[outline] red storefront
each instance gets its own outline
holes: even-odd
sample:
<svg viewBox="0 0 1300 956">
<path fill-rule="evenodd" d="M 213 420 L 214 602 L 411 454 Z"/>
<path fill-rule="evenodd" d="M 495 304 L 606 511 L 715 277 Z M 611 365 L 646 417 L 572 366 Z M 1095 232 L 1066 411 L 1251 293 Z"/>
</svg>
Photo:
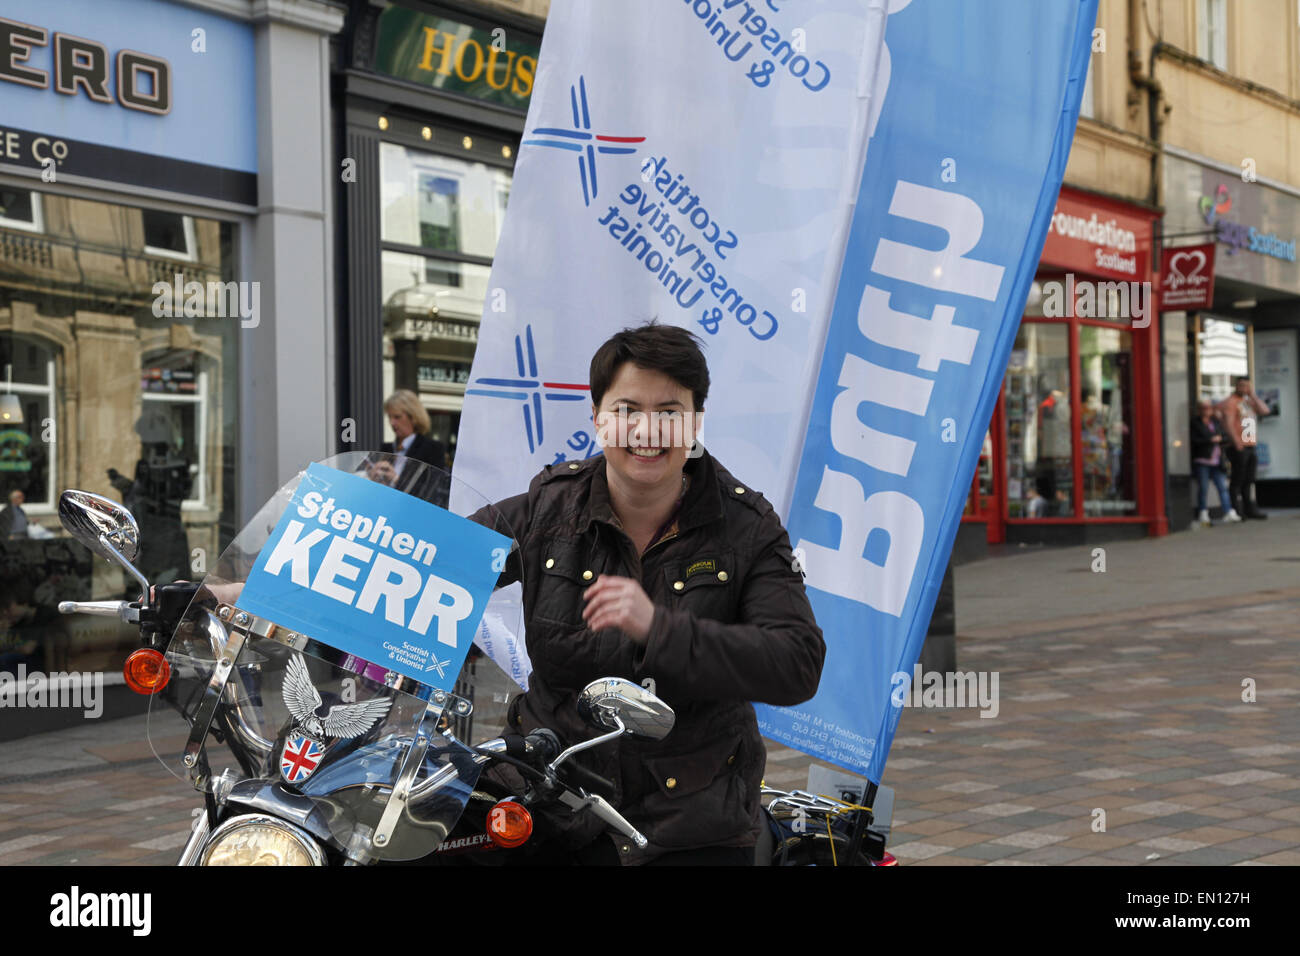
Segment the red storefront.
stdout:
<svg viewBox="0 0 1300 956">
<path fill-rule="evenodd" d="M 1060 193 L 1038 269 L 1011 356 L 963 521 L 986 528 L 987 542 L 1078 543 L 1166 533 L 1157 284 L 1158 257 L 1152 253 L 1156 212 L 1065 187 Z"/>
</svg>

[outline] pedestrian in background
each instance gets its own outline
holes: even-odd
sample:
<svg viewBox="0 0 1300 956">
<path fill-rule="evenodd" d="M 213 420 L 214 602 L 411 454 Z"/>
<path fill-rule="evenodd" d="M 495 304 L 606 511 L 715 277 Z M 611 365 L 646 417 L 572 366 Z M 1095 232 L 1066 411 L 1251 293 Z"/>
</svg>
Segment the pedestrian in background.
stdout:
<svg viewBox="0 0 1300 956">
<path fill-rule="evenodd" d="M 1217 489 L 1225 523 L 1240 522 L 1242 518 L 1235 509 L 1223 469 L 1223 427 L 1216 417 L 1214 405 L 1208 400 L 1201 400 L 1198 404 L 1198 415 L 1191 420 L 1191 449 L 1198 485 L 1197 524 L 1207 527 L 1211 525 L 1208 509 L 1208 483 L 1213 480 Z"/>
<path fill-rule="evenodd" d="M 1242 518 L 1263 519 L 1269 517 L 1257 507 L 1254 491 L 1257 462 L 1257 418 L 1269 414 L 1269 408 L 1256 397 L 1250 378 L 1243 376 L 1236 380 L 1235 393 L 1220 403 L 1219 409 L 1230 444 L 1223 446 L 1231 466 L 1230 490 L 1233 501 Z"/>
<path fill-rule="evenodd" d="M 396 476 L 393 486 L 398 490 L 424 497 L 426 490 L 435 496 L 431 499 L 435 503 L 445 507 L 446 495 L 445 481 L 440 480 L 446 465 L 446 451 L 443 445 L 429 436 L 431 424 L 428 414 L 415 394 L 409 390 L 402 389 L 395 392 L 385 401 L 384 408 L 395 437 L 395 442 L 384 444 L 381 451 L 393 453 L 396 457 L 393 466 Z M 432 487 L 424 487 L 425 483 L 416 481 L 414 477 L 422 469 L 406 467 L 408 458 L 436 467 L 440 471 L 433 476 Z"/>
<path fill-rule="evenodd" d="M 19 489 L 14 489 L 9 494 L 8 503 L 0 512 L 0 539 L 28 537 L 29 522 L 22 506 L 25 500 L 24 492 Z"/>
</svg>

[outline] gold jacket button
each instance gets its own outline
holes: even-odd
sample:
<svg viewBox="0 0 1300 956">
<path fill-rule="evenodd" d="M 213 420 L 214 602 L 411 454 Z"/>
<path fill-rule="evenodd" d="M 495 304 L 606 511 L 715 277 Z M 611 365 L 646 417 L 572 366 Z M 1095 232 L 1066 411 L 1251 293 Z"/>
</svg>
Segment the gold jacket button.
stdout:
<svg viewBox="0 0 1300 956">
<path fill-rule="evenodd" d="M 727 572 L 723 571 L 719 571 L 717 575 L 718 580 L 724 582 L 728 581 L 728 576 Z"/>
<path fill-rule="evenodd" d="M 555 559 L 549 557 L 545 563 L 545 567 L 549 569 L 553 567 L 555 563 Z"/>
<path fill-rule="evenodd" d="M 734 754 L 729 756 L 727 762 L 728 766 L 734 765 L 736 758 Z"/>
<path fill-rule="evenodd" d="M 593 576 L 593 572 L 590 570 L 585 570 L 582 575 L 584 580 L 591 580 Z"/>
<path fill-rule="evenodd" d="M 677 781 L 675 777 L 670 777 L 665 780 L 665 785 L 667 789 L 675 789 L 677 785 Z"/>
<path fill-rule="evenodd" d="M 580 464 L 576 462 L 571 462 L 568 466 L 570 470 L 576 470 L 580 468 Z"/>
<path fill-rule="evenodd" d="M 745 493 L 746 489 L 741 486 L 736 486 L 734 489 L 735 493 L 739 495 Z"/>
<path fill-rule="evenodd" d="M 673 583 L 674 590 L 679 591 L 683 590 L 684 586 L 684 582 L 678 580 Z"/>
</svg>

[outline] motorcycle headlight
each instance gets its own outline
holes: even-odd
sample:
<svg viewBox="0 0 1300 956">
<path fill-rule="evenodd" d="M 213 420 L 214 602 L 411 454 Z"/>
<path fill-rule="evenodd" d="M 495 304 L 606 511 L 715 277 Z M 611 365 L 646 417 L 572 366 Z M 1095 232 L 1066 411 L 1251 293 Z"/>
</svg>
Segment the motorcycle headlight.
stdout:
<svg viewBox="0 0 1300 956">
<path fill-rule="evenodd" d="M 217 828 L 206 843 L 199 862 L 200 866 L 323 866 L 325 861 L 318 844 L 310 834 L 298 827 L 266 814 L 248 814 L 229 819 Z"/>
</svg>

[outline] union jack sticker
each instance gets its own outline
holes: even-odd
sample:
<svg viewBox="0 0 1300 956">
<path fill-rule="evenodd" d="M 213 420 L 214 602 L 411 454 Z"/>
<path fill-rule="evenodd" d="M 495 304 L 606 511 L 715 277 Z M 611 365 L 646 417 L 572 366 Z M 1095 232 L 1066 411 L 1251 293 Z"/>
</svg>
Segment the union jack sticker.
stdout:
<svg viewBox="0 0 1300 956">
<path fill-rule="evenodd" d="M 280 772 L 285 781 L 291 784 L 299 783 L 307 779 L 318 766 L 324 754 L 324 747 L 322 742 L 303 733 L 297 732 L 289 735 L 283 748 L 280 764 Z"/>
</svg>

